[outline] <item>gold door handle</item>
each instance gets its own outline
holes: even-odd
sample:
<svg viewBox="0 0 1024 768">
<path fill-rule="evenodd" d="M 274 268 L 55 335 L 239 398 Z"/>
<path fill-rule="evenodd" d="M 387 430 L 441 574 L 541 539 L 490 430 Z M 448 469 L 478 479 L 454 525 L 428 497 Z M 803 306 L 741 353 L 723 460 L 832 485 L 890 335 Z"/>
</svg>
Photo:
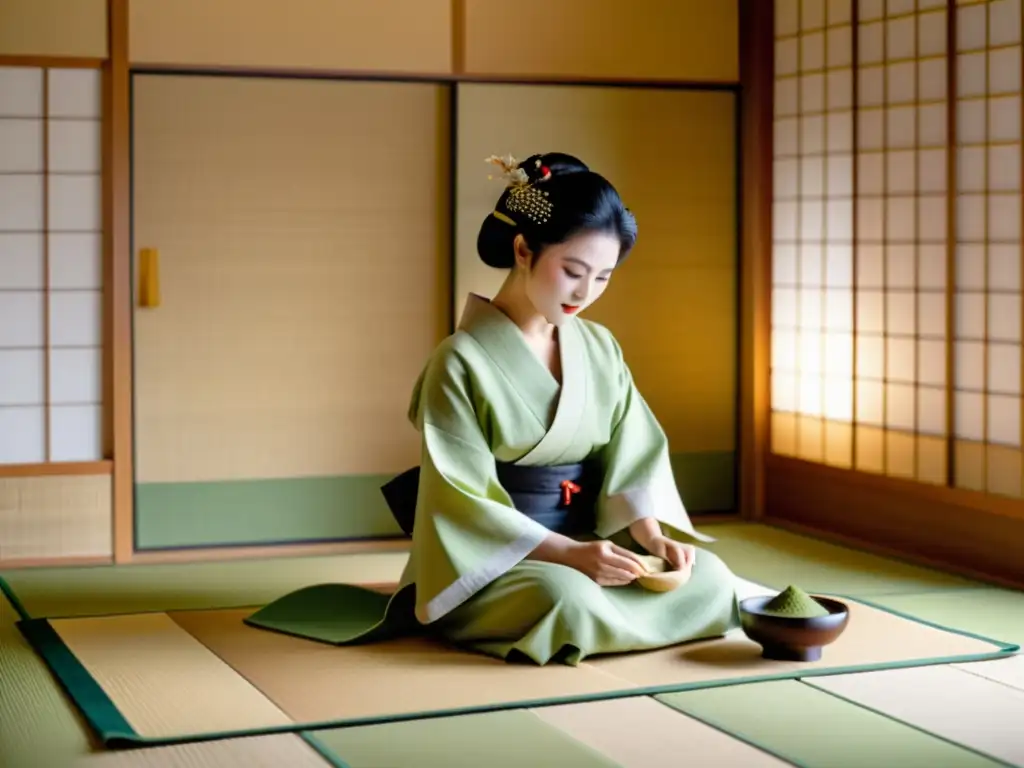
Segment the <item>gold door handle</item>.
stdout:
<svg viewBox="0 0 1024 768">
<path fill-rule="evenodd" d="M 159 250 L 152 248 L 144 248 L 140 250 L 139 269 L 139 285 L 138 298 L 139 306 L 145 308 L 152 308 L 159 307 L 161 302 L 159 272 Z"/>
</svg>

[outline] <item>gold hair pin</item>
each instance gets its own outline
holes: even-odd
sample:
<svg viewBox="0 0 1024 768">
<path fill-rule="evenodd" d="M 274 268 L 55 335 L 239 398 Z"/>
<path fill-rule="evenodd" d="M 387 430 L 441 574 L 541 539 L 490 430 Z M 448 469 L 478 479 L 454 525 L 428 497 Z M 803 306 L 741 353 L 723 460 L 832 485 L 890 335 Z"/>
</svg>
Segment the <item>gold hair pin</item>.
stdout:
<svg viewBox="0 0 1024 768">
<path fill-rule="evenodd" d="M 501 168 L 510 191 L 505 205 L 510 213 L 519 213 L 524 215 L 536 224 L 547 223 L 552 210 L 552 205 L 548 198 L 548 192 L 536 189 L 530 181 L 529 176 L 512 155 L 500 156 L 492 155 L 485 161 Z M 513 220 L 499 211 L 495 211 L 494 215 L 505 223 L 514 224 Z M 545 167 L 541 167 L 542 182 L 552 177 L 550 171 Z"/>
</svg>

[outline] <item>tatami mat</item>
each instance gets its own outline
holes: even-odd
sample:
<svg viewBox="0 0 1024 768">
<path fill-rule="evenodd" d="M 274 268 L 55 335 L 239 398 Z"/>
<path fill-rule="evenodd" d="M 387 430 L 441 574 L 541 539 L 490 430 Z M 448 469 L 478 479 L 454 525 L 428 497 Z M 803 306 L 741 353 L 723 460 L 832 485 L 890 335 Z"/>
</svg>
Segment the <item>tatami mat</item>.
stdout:
<svg viewBox="0 0 1024 768">
<path fill-rule="evenodd" d="M 988 768 L 999 764 L 971 751 L 810 687 L 800 681 L 775 681 L 764 683 L 663 695 L 657 698 L 678 710 L 718 726 L 740 738 L 747 739 L 798 765 L 816 768 L 863 768 L 867 766 L 910 768 Z"/>
<path fill-rule="evenodd" d="M 1 572 L 32 616 L 92 615 L 155 610 L 182 610 L 263 604 L 291 590 L 329 581 L 375 583 L 397 581 L 408 555 L 403 551 L 352 555 L 176 564 L 33 569 Z M 984 586 L 966 579 L 880 557 L 767 526 L 739 523 L 702 526 L 718 540 L 711 546 L 739 576 L 780 590 L 793 583 L 807 590 L 870 597 Z"/>
<path fill-rule="evenodd" d="M 944 592 L 934 592 L 919 594 L 887 595 L 873 598 L 873 602 L 936 623 L 955 626 L 983 635 L 996 636 L 1009 642 L 1024 643 L 1024 592 L 995 588 L 983 588 Z"/>
<path fill-rule="evenodd" d="M 408 722 L 330 730 L 318 730 L 310 735 L 351 768 L 511 768 L 618 768 L 614 760 L 543 721 L 528 710 L 514 710 Z"/>
<path fill-rule="evenodd" d="M 176 564 L 84 567 L 6 571 L 0 574 L 9 584 L 28 613 L 33 617 L 87 615 L 165 610 L 187 610 L 214 607 L 236 607 L 267 603 L 289 591 L 317 583 L 389 583 L 398 581 L 407 558 L 407 552 L 388 552 L 303 558 L 299 557 Z"/>
<path fill-rule="evenodd" d="M 841 593 L 860 597 L 984 586 L 976 582 L 957 576 L 841 546 L 771 527 L 741 523 L 710 526 L 707 532 L 719 538 L 712 547 L 738 575 L 780 590 L 793 583 L 808 591 Z"/>
<path fill-rule="evenodd" d="M 957 669 L 972 674 L 1024 691 L 1024 654 L 1017 654 L 1008 658 L 991 661 L 966 663 L 951 665 Z"/>
<path fill-rule="evenodd" d="M 592 662 L 597 669 L 640 686 L 695 685 L 715 679 L 748 679 L 763 676 L 810 675 L 859 666 L 884 666 L 951 658 L 958 655 L 980 653 L 983 647 L 978 639 L 965 635 L 958 635 L 847 599 L 850 617 L 847 628 L 837 640 L 823 649 L 822 658 L 814 662 L 766 662 L 761 656 L 761 648 L 739 632 L 722 641 L 689 644 L 641 654 L 628 654 L 603 657 Z"/>
<path fill-rule="evenodd" d="M 253 609 L 234 609 L 31 620 L 20 626 L 108 745 L 129 741 L 189 741 L 202 738 L 334 725 L 348 725 L 581 701 L 770 679 L 998 657 L 1016 647 L 935 627 L 848 598 L 850 618 L 847 630 L 813 663 L 764 660 L 760 647 L 738 630 L 721 639 L 689 643 L 649 652 L 592 657 L 578 666 L 511 664 L 427 638 L 408 638 L 339 647 L 253 627 L 243 622 Z"/>
<path fill-rule="evenodd" d="M 612 759 L 623 768 L 670 768 L 684 764 L 706 768 L 769 768 L 787 763 L 760 749 L 680 712 L 650 697 L 635 697 L 595 702 L 539 708 L 532 711 L 540 718 Z"/>
<path fill-rule="evenodd" d="M 12 605 L 0 593 L 0 766 L 8 768 L 56 768 L 65 766 L 71 756 L 89 753 L 91 746 L 90 735 L 73 706 L 62 693 L 44 662 L 30 646 L 15 625 L 18 616 Z"/>
<path fill-rule="evenodd" d="M 120 714 L 139 733 L 154 739 L 188 733 L 227 732 L 273 728 L 290 724 L 290 718 L 254 686 L 223 663 L 215 654 L 163 612 L 92 618 L 54 619 L 49 624 L 78 660 L 115 704 Z M 126 637 L 134 639 L 129 646 L 122 641 Z"/>
<path fill-rule="evenodd" d="M 353 768 L 475 768 L 485 764 L 490 768 L 548 768 L 672 768 L 684 763 L 705 768 L 774 768 L 788 763 L 646 696 L 597 702 L 452 717 L 448 718 L 321 731 L 309 734 L 342 763 Z"/>
<path fill-rule="evenodd" d="M 779 588 L 793 584 L 815 591 L 866 596 L 871 601 L 930 621 L 1011 642 L 1024 639 L 1024 594 L 990 587 L 754 524 L 708 526 L 716 549 L 739 575 Z M 404 564 L 405 553 L 149 566 L 25 570 L 2 573 L 35 617 L 259 605 L 292 589 L 329 580 L 394 581 Z M 669 695 L 696 716 L 716 721 L 731 750 L 750 738 L 800 766 L 982 766 L 994 764 L 969 750 L 794 680 L 741 685 Z M 265 738 L 297 739 L 279 735 L 91 755 L 90 736 L 43 663 L 14 626 L 13 608 L 0 598 L 0 767 L 75 766 L 74 759 L 88 755 L 83 765 L 238 765 L 228 748 L 271 745 Z M 479 738 L 481 714 L 320 732 L 330 742 L 344 733 L 351 767 L 458 766 L 461 744 L 490 744 L 494 738 Z M 546 733 L 567 738 L 586 754 L 584 765 L 606 766 L 609 761 L 631 768 L 632 752 L 615 738 L 634 730 L 642 734 L 645 721 L 618 717 L 630 727 L 587 732 L 581 714 L 624 702 L 648 702 L 644 697 L 546 708 L 549 714 L 566 713 L 561 729 L 548 717 Z M 973 676 L 1007 687 L 1021 684 L 1021 656 L 965 665 L 964 679 Z M 565 755 L 543 741 L 518 739 L 514 764 L 545 765 L 545 754 Z M 417 728 L 450 734 L 448 744 L 422 745 L 404 757 L 395 733 L 411 734 Z M 273 756 L 272 763 L 304 766 L 311 752 L 299 749 L 284 760 Z M 660 756 L 681 754 L 671 735 L 662 735 Z M 244 764 L 260 765 L 258 754 L 275 755 L 269 746 L 246 757 Z M 671 733 L 688 731 L 681 713 Z M 646 761 L 644 768 L 678 763 Z M 490 713 L 487 717 L 505 717 L 513 712 Z M 956 689 L 945 690 L 946 698 L 958 695 Z"/>
<path fill-rule="evenodd" d="M 202 611 L 172 614 L 175 621 L 264 694 L 297 723 L 323 723 L 478 707 L 496 703 L 607 694 L 630 685 L 587 664 L 576 668 L 558 664 L 539 666 L 512 665 L 490 657 L 415 638 L 339 647 L 247 626 L 242 620 L 251 610 L 233 611 Z"/>
<path fill-rule="evenodd" d="M 1024 692 L 947 666 L 891 670 L 808 680 L 806 684 L 930 733 L 1014 765 L 1024 765 L 1024 738 L 1019 731 L 1024 719 Z"/>
</svg>

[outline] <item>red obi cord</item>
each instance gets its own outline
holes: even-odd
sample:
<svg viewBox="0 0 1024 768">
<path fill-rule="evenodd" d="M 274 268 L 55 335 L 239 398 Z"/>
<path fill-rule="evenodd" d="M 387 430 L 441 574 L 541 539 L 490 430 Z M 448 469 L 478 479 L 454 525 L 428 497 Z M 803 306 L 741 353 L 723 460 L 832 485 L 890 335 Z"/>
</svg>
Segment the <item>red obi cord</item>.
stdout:
<svg viewBox="0 0 1024 768">
<path fill-rule="evenodd" d="M 562 500 L 564 505 L 566 506 L 571 505 L 572 495 L 581 491 L 581 487 L 575 483 L 569 480 L 565 480 L 560 483 L 562 490 Z"/>
</svg>

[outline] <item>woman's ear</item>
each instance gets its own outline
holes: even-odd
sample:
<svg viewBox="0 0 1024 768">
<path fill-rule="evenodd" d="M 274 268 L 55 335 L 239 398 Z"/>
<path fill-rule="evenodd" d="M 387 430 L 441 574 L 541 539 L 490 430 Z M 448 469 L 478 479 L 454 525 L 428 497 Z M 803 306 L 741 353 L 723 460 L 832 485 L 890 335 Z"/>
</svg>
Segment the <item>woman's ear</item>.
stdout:
<svg viewBox="0 0 1024 768">
<path fill-rule="evenodd" d="M 532 259 L 532 252 L 526 242 L 522 234 L 517 234 L 514 240 L 513 244 L 516 266 L 522 269 L 529 270 Z"/>
</svg>

